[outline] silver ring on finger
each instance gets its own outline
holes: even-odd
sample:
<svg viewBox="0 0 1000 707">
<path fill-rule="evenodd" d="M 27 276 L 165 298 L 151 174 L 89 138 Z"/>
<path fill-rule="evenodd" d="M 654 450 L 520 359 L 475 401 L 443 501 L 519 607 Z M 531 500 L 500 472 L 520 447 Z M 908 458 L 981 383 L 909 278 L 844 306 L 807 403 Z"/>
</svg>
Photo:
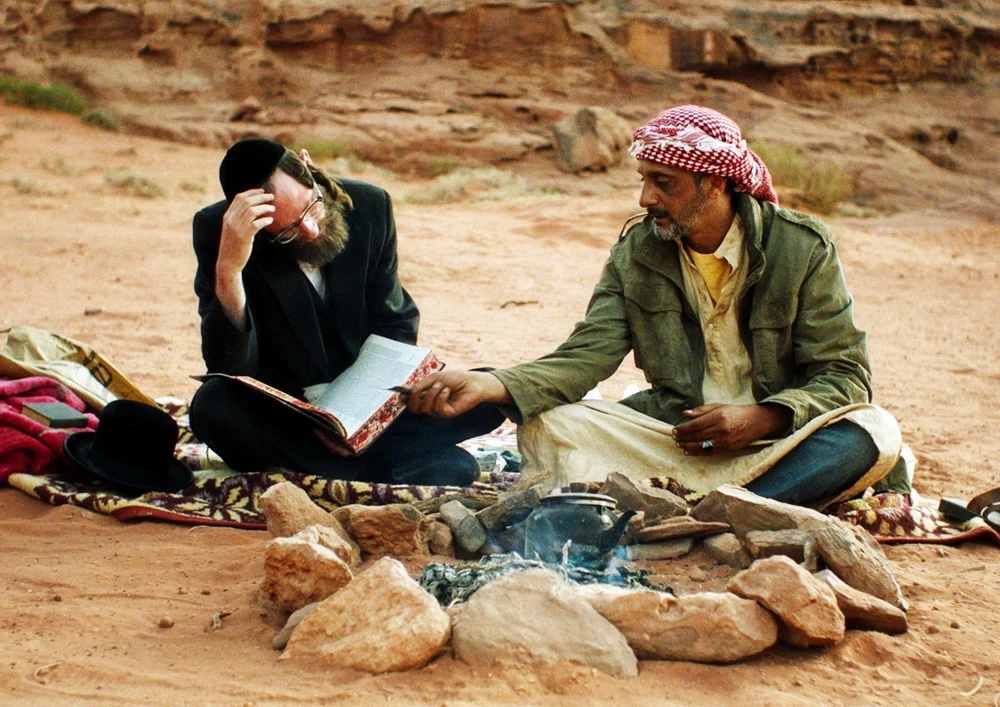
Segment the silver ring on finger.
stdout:
<svg viewBox="0 0 1000 707">
<path fill-rule="evenodd" d="M 701 444 L 701 448 L 703 451 L 710 452 L 713 450 L 714 446 L 712 440 L 704 440 Z"/>
</svg>

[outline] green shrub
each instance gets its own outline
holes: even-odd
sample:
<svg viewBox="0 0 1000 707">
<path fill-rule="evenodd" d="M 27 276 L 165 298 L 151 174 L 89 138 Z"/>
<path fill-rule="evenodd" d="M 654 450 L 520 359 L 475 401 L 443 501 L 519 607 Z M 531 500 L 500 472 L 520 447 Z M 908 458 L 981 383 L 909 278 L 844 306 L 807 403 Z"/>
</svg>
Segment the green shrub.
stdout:
<svg viewBox="0 0 1000 707">
<path fill-rule="evenodd" d="M 523 196 L 529 192 L 523 181 L 515 174 L 494 168 L 479 168 L 461 167 L 451 172 L 433 179 L 430 188 L 410 194 L 406 200 L 415 203 L 432 203 L 454 201 L 465 199 L 476 200 L 489 200 Z"/>
<path fill-rule="evenodd" d="M 457 166 L 457 162 L 454 158 L 446 157 L 445 157 L 432 160 L 428 166 L 428 175 L 431 177 L 435 177 L 447 174 L 455 170 Z"/>
<path fill-rule="evenodd" d="M 164 195 L 164 190 L 149 177 L 130 168 L 125 168 L 105 174 L 105 182 L 114 188 L 119 190 L 128 195 L 149 198 L 154 198 Z"/>
<path fill-rule="evenodd" d="M 60 156 L 43 161 L 42 165 L 48 171 L 61 176 L 74 176 L 77 174 L 77 170 L 67 164 L 62 156 Z"/>
<path fill-rule="evenodd" d="M 86 101 L 70 87 L 62 82 L 54 82 L 47 86 L 15 77 L 5 75 L 0 77 L 0 95 L 6 103 L 34 109 L 62 112 L 78 115 L 83 113 L 86 108 Z"/>
<path fill-rule="evenodd" d="M 760 157 L 767 166 L 775 183 L 798 189 L 802 187 L 807 169 L 806 161 L 798 149 L 787 145 L 774 143 L 766 141 L 756 141 L 749 144 L 750 148 Z"/>
<path fill-rule="evenodd" d="M 847 201 L 854 197 L 853 179 L 843 171 L 839 164 L 822 162 L 814 166 L 804 190 L 804 198 L 808 204 L 821 213 L 826 214 L 832 213 L 839 203 Z"/>
<path fill-rule="evenodd" d="M 18 193 L 26 195 L 36 195 L 43 194 L 45 191 L 41 185 L 32 179 L 23 177 L 15 177 L 10 180 L 11 184 Z"/>
<path fill-rule="evenodd" d="M 782 144 L 759 141 L 749 145 L 766 164 L 776 185 L 784 186 L 798 191 L 803 203 L 821 213 L 831 213 L 840 202 L 849 200 L 854 196 L 853 181 L 837 163 L 809 160 L 796 148 Z"/>
<path fill-rule="evenodd" d="M 297 154 L 301 149 L 306 149 L 313 160 L 332 160 L 346 155 L 346 149 L 342 144 L 326 140 L 312 140 L 297 143 L 289 148 Z"/>
<path fill-rule="evenodd" d="M 121 124 L 118 117 L 108 112 L 99 110 L 90 110 L 82 116 L 83 123 L 111 132 L 121 132 Z"/>
<path fill-rule="evenodd" d="M 337 175 L 360 174 L 367 171 L 376 171 L 388 179 L 396 178 L 396 175 L 390 170 L 382 168 L 370 163 L 355 155 L 349 154 L 334 159 L 327 165 L 330 172 Z"/>
<path fill-rule="evenodd" d="M 39 196 L 58 197 L 65 196 L 66 192 L 64 189 L 53 188 L 28 177 L 14 177 L 1 181 L 0 183 L 9 184 L 17 193 L 27 196 Z"/>
</svg>

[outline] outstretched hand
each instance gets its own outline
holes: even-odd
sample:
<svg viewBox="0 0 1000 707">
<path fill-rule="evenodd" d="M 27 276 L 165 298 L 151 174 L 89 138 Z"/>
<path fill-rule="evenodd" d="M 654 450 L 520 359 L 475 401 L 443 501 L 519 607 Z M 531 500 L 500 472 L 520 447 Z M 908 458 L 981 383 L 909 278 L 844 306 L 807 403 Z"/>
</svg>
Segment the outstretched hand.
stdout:
<svg viewBox="0 0 1000 707">
<path fill-rule="evenodd" d="M 674 428 L 672 433 L 675 443 L 688 454 L 695 455 L 711 454 L 716 451 L 736 451 L 764 438 L 775 437 L 784 434 L 792 423 L 792 410 L 780 405 L 730 405 L 713 403 L 682 412 L 687 420 Z"/>
<path fill-rule="evenodd" d="M 511 404 L 513 400 L 507 390 L 499 379 L 489 373 L 473 371 L 444 371 L 429 375 L 411 387 L 406 395 L 407 409 L 413 413 L 448 418 L 453 418 L 485 402 L 500 404 Z"/>
</svg>

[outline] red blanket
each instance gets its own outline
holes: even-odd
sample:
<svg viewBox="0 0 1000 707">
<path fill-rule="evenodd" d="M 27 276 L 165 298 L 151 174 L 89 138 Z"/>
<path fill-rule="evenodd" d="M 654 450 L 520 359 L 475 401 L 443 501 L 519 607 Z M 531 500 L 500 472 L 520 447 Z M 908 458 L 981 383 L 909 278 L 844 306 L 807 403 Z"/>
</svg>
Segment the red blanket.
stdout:
<svg viewBox="0 0 1000 707">
<path fill-rule="evenodd" d="M 63 450 L 63 440 L 76 429 L 51 429 L 22 414 L 23 404 L 30 402 L 62 402 L 82 412 L 87 412 L 86 404 L 71 390 L 53 379 L 44 377 L 29 377 L 14 380 L 0 378 L 0 483 L 5 482 L 10 474 L 23 472 L 32 474 L 69 470 L 70 466 Z M 87 413 L 87 429 L 96 429 L 98 419 L 96 415 Z"/>
</svg>

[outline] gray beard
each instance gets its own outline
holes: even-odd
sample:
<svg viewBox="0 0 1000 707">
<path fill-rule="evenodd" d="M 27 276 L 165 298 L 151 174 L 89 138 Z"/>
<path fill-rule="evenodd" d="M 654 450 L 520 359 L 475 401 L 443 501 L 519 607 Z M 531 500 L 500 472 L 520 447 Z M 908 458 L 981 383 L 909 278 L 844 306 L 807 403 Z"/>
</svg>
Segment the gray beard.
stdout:
<svg viewBox="0 0 1000 707">
<path fill-rule="evenodd" d="M 688 238 L 693 231 L 693 226 L 707 207 L 707 201 L 701 185 L 699 185 L 694 203 L 685 211 L 681 212 L 673 222 L 665 228 L 660 226 L 653 220 L 652 225 L 652 233 L 658 238 L 666 242 L 675 241 L 679 242 L 683 239 Z"/>
<path fill-rule="evenodd" d="M 683 226 L 673 223 L 665 228 L 660 227 L 655 221 L 652 224 L 652 234 L 664 242 L 669 242 L 674 241 L 679 242 L 684 238 L 690 235 L 692 231 L 691 226 Z"/>
<path fill-rule="evenodd" d="M 324 222 L 324 231 L 321 237 L 313 241 L 301 242 L 296 240 L 284 246 L 298 262 L 318 267 L 322 267 L 330 262 L 343 251 L 346 246 L 349 234 L 345 214 L 345 209 L 343 203 L 335 203 L 325 196 L 325 206 L 328 215 Z"/>
</svg>

